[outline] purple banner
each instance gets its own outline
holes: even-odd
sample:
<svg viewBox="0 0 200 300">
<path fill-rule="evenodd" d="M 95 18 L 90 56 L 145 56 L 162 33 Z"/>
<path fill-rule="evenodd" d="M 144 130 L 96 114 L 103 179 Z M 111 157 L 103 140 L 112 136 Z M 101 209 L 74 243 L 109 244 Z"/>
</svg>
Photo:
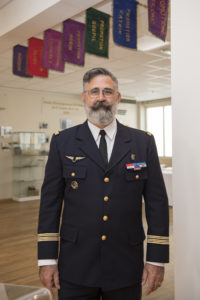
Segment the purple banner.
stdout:
<svg viewBox="0 0 200 300">
<path fill-rule="evenodd" d="M 54 70 L 63 72 L 64 70 L 64 62 L 62 56 L 62 33 L 51 29 L 49 29 L 44 32 L 43 52 L 42 61 L 42 66 L 45 68 L 52 69 Z"/>
<path fill-rule="evenodd" d="M 73 63 L 79 65 L 84 65 L 85 45 L 85 24 L 69 19 L 67 19 L 67 20 L 63 22 L 63 61 Z"/>
<path fill-rule="evenodd" d="M 19 45 L 16 45 L 13 49 L 13 74 L 23 77 L 34 77 L 27 73 L 27 61 L 28 47 L 23 46 Z"/>
<path fill-rule="evenodd" d="M 148 0 L 148 11 L 149 27 L 149 31 L 158 37 L 165 41 L 167 32 L 168 11 L 168 0 Z"/>
</svg>

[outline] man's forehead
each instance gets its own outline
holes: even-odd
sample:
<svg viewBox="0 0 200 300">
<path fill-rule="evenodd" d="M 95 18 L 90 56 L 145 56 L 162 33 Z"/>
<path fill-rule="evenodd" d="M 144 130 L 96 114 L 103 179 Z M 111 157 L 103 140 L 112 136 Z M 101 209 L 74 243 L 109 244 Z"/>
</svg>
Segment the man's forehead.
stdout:
<svg viewBox="0 0 200 300">
<path fill-rule="evenodd" d="M 111 77 L 107 75 L 98 75 L 96 76 L 91 79 L 90 80 L 87 84 L 96 84 L 105 83 L 109 84 L 114 85 L 114 83 Z"/>
</svg>

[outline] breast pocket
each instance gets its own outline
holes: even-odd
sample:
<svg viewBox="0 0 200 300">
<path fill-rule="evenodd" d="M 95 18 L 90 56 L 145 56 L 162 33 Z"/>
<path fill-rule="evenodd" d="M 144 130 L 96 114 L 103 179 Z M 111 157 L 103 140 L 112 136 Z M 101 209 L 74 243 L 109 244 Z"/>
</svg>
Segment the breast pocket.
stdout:
<svg viewBox="0 0 200 300">
<path fill-rule="evenodd" d="M 76 190 L 79 188 L 80 188 L 82 182 L 85 181 L 86 177 L 86 167 L 80 166 L 64 166 L 63 173 L 63 177 L 65 178 L 66 186 L 68 190 L 71 188 L 74 190 Z"/>
<path fill-rule="evenodd" d="M 80 166 L 82 167 L 76 166 L 65 166 L 63 170 L 63 176 L 68 179 L 70 178 L 73 179 L 84 179 L 86 176 L 86 167 Z"/>
</svg>

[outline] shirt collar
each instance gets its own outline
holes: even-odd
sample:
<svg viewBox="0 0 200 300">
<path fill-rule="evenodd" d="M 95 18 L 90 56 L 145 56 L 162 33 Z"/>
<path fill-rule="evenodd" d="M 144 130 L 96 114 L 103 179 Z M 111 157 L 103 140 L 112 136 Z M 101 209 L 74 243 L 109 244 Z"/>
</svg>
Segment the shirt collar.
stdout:
<svg viewBox="0 0 200 300">
<path fill-rule="evenodd" d="M 115 118 L 109 125 L 102 129 L 106 130 L 105 131 L 110 140 L 111 140 L 115 137 L 117 129 L 117 123 Z M 101 129 L 100 128 L 96 126 L 88 120 L 88 125 L 91 132 L 96 142 L 98 138 L 99 137 L 99 133 Z"/>
</svg>

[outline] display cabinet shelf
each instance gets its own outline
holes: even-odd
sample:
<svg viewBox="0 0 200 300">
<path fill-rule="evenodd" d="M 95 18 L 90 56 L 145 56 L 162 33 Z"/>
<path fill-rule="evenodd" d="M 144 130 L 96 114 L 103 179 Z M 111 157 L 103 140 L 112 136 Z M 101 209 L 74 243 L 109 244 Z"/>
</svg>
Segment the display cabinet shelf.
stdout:
<svg viewBox="0 0 200 300">
<path fill-rule="evenodd" d="M 26 201 L 40 199 L 40 191 L 44 175 L 44 171 L 48 153 L 45 148 L 46 148 L 46 137 L 44 133 L 32 132 L 14 132 L 13 135 L 13 200 L 20 201 Z"/>
</svg>

